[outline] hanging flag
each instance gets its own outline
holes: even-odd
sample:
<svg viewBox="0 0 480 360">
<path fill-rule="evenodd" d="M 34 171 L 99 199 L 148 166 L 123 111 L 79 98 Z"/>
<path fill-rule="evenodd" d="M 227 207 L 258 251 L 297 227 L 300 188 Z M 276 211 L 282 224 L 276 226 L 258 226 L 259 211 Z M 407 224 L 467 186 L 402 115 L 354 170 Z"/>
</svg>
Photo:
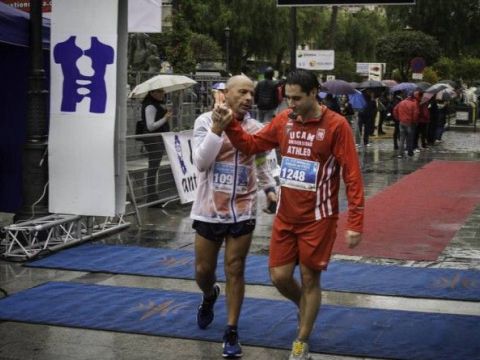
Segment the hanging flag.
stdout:
<svg viewBox="0 0 480 360">
<path fill-rule="evenodd" d="M 128 32 L 135 33 L 133 32 L 150 33 L 157 33 L 161 32 L 162 22 L 162 0 L 129 0 L 128 5 Z"/>
<path fill-rule="evenodd" d="M 115 140 L 117 57 L 118 0 L 54 0 L 52 6 L 51 47 L 51 90 L 49 144 L 49 211 L 55 213 L 63 213 L 96 216 L 116 216 L 115 155 Z"/>
</svg>

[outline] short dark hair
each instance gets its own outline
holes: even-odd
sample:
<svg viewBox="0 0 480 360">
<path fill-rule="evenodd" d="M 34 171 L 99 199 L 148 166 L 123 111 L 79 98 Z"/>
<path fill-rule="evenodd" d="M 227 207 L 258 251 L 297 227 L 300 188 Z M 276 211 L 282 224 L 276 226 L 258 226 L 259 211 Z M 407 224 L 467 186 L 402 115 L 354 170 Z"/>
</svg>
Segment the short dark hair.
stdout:
<svg viewBox="0 0 480 360">
<path fill-rule="evenodd" d="M 264 73 L 264 77 L 267 79 L 272 80 L 274 75 L 274 71 L 272 67 L 267 67 Z"/>
<path fill-rule="evenodd" d="M 292 71 L 287 75 L 286 84 L 289 85 L 298 85 L 301 87 L 302 91 L 308 94 L 313 90 L 317 90 L 319 86 L 319 82 L 316 76 L 313 72 L 307 70 L 301 69 L 297 69 Z"/>
</svg>

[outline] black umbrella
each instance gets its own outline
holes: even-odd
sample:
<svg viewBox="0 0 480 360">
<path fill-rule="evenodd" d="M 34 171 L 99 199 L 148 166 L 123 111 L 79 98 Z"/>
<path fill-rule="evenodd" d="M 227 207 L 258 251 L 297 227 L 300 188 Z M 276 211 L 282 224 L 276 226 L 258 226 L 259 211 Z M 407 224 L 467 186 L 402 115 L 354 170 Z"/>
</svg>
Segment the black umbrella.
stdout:
<svg viewBox="0 0 480 360">
<path fill-rule="evenodd" d="M 320 91 L 322 91 L 333 94 L 334 95 L 343 95 L 354 94 L 356 91 L 354 87 L 349 83 L 343 80 L 337 79 L 333 80 L 330 80 L 321 84 L 320 87 Z"/>
<path fill-rule="evenodd" d="M 451 86 L 446 83 L 437 83 L 425 89 L 425 93 L 429 93 L 434 94 L 438 93 L 438 92 L 448 88 L 454 89 Z"/>
<path fill-rule="evenodd" d="M 430 87 L 432 86 L 432 84 L 428 82 L 422 81 L 421 82 L 417 82 L 416 84 L 419 89 L 423 91 L 424 91 Z"/>
<path fill-rule="evenodd" d="M 442 83 L 447 84 L 454 88 L 454 89 L 459 87 L 457 82 L 453 80 L 443 79 L 445 80 L 441 80 L 437 82 L 440 83 Z"/>
</svg>

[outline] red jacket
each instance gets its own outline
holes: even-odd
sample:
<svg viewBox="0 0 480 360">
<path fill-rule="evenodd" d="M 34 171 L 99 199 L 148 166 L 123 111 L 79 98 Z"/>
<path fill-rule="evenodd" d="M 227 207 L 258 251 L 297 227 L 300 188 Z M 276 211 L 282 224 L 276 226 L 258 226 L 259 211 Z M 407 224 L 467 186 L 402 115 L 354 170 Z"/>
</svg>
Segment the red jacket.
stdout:
<svg viewBox="0 0 480 360">
<path fill-rule="evenodd" d="M 420 105 L 420 108 L 418 122 L 421 123 L 429 123 L 430 121 L 430 112 L 428 108 L 428 103 L 424 103 Z"/>
<path fill-rule="evenodd" d="M 413 97 L 407 97 L 407 98 L 398 103 L 393 110 L 394 117 L 399 120 L 399 122 L 406 125 L 410 125 L 413 123 L 417 123 L 419 118 L 420 110 L 418 101 Z"/>
<path fill-rule="evenodd" d="M 348 204 L 348 229 L 363 232 L 364 196 L 361 172 L 352 132 L 350 126 L 344 117 L 322 106 L 322 116 L 318 118 L 306 119 L 303 123 L 289 118 L 290 109 L 283 111 L 253 136 L 245 132 L 238 121 L 233 120 L 225 131 L 234 146 L 245 154 L 252 154 L 279 147 L 282 156 L 281 185 L 277 215 L 283 221 L 296 224 L 310 222 L 326 218 L 337 218 L 339 209 L 338 198 L 341 176 L 345 182 Z"/>
</svg>

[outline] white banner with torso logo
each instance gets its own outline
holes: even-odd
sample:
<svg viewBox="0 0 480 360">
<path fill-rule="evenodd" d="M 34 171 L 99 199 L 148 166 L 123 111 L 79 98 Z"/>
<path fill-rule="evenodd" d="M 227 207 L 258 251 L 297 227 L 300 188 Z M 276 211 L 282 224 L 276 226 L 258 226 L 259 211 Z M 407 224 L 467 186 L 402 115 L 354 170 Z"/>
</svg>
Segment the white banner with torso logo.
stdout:
<svg viewBox="0 0 480 360">
<path fill-rule="evenodd" d="M 174 132 L 162 133 L 163 140 L 173 174 L 180 200 L 182 204 L 193 202 L 195 199 L 195 195 L 197 187 L 197 180 L 196 169 L 193 163 L 192 147 L 193 129 L 180 132 Z"/>
<path fill-rule="evenodd" d="M 66 213 L 97 216 L 112 216 L 116 215 L 115 189 L 115 139 L 117 52 L 118 0 L 54 0 L 52 6 L 51 45 L 51 90 L 49 146 L 49 212 Z"/>
</svg>

